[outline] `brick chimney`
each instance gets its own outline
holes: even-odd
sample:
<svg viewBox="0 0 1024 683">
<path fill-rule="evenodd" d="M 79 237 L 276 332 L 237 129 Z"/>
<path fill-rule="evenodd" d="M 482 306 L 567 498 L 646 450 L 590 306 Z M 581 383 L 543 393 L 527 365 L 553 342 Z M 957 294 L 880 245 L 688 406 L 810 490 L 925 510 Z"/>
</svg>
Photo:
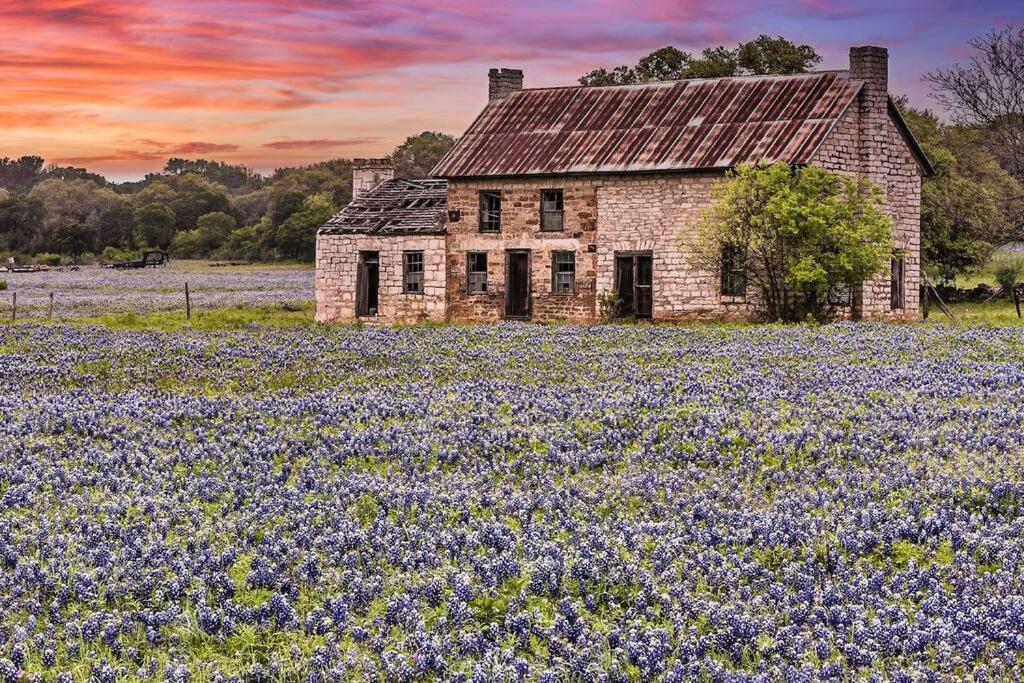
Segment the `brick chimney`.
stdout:
<svg viewBox="0 0 1024 683">
<path fill-rule="evenodd" d="M 372 158 L 370 159 L 353 159 L 352 166 L 352 198 L 355 199 L 365 194 L 380 184 L 395 177 L 395 169 L 390 159 L 386 158 Z"/>
<path fill-rule="evenodd" d="M 514 92 L 523 89 L 523 71 L 519 69 L 500 68 L 491 68 L 489 71 L 489 100 L 503 99 Z"/>
</svg>

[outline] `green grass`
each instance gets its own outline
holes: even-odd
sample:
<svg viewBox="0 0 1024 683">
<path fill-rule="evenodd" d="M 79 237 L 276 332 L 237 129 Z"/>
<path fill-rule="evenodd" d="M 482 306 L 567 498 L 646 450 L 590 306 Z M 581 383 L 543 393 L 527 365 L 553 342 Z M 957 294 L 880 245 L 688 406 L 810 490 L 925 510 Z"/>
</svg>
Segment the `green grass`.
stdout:
<svg viewBox="0 0 1024 683">
<path fill-rule="evenodd" d="M 70 324 L 84 326 L 100 326 L 116 330 L 130 330 L 176 332 L 187 330 L 197 330 L 211 332 L 240 330 L 254 325 L 278 328 L 309 326 L 314 324 L 314 302 L 303 302 L 296 304 L 283 304 L 272 306 L 240 306 L 194 311 L 190 319 L 186 319 L 184 311 L 168 311 L 143 314 L 123 313 L 50 321 L 53 324 Z M 1 324 L 10 325 L 29 323 L 47 323 L 46 319 L 26 318 L 16 322 L 6 321 Z"/>
<path fill-rule="evenodd" d="M 1003 298 L 997 298 L 985 303 L 977 303 L 973 302 L 952 304 L 948 305 L 953 315 L 957 324 L 970 325 L 1014 326 L 1024 326 L 1024 320 L 1017 317 L 1013 303 Z M 948 324 L 949 320 L 935 304 L 930 307 L 929 322 Z"/>
</svg>

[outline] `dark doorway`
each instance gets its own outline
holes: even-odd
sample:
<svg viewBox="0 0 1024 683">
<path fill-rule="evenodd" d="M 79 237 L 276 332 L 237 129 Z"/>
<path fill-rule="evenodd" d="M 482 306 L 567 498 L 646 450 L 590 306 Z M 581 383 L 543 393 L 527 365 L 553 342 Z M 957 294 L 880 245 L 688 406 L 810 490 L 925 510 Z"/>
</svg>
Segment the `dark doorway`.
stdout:
<svg viewBox="0 0 1024 683">
<path fill-rule="evenodd" d="M 364 251 L 359 253 L 359 257 L 357 277 L 357 316 L 374 316 L 378 315 L 379 297 L 379 252 Z"/>
<path fill-rule="evenodd" d="M 530 317 L 530 251 L 506 251 L 506 318 L 526 319 Z"/>
<path fill-rule="evenodd" d="M 652 287 L 652 255 L 648 253 L 629 253 L 617 252 L 615 258 L 615 287 L 621 299 L 619 311 L 620 317 L 634 317 L 640 319 L 650 319 L 652 315 L 653 294 Z"/>
</svg>

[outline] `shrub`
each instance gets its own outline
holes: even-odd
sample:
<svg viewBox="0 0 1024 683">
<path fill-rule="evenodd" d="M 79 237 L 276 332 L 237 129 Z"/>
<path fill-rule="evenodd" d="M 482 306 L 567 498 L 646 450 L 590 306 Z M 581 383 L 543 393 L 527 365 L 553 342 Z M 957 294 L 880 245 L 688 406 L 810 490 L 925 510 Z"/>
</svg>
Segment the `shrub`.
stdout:
<svg viewBox="0 0 1024 683">
<path fill-rule="evenodd" d="M 1017 288 L 1024 276 L 1024 256 L 1013 254 L 999 255 L 992 260 L 992 269 L 995 279 L 1007 296 L 1014 302 L 1018 317 L 1021 317 L 1020 305 Z"/>
<path fill-rule="evenodd" d="M 751 298 L 771 321 L 801 322 L 809 315 L 820 321 L 834 315 L 833 292 L 858 285 L 885 270 L 893 253 L 892 220 L 883 207 L 882 192 L 867 180 L 852 180 L 816 167 L 795 168 L 782 163 L 769 166 L 741 165 L 712 189 L 712 204 L 702 213 L 696 252 L 699 263 L 716 273 L 723 273 L 722 290 Z"/>
<path fill-rule="evenodd" d="M 63 258 L 60 254 L 44 252 L 40 252 L 32 257 L 33 262 L 36 264 L 51 266 L 61 266 L 64 262 Z"/>
<path fill-rule="evenodd" d="M 995 279 L 999 286 L 1009 295 L 1021 281 L 1024 276 L 1024 256 L 1014 254 L 996 255 L 991 261 L 991 268 Z"/>
<path fill-rule="evenodd" d="M 103 263 L 107 264 L 127 261 L 136 259 L 138 256 L 135 252 L 128 250 L 121 249 L 111 246 L 107 246 L 100 255 L 99 260 Z"/>
</svg>

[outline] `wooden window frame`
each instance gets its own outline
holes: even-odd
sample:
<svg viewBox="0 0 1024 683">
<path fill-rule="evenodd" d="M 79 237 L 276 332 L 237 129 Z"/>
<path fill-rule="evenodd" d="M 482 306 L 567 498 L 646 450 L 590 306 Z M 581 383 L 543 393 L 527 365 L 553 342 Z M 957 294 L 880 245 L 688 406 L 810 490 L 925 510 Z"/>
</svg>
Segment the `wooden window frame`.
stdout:
<svg viewBox="0 0 1024 683">
<path fill-rule="evenodd" d="M 424 252 L 420 250 L 403 251 L 403 294 L 422 295 L 425 293 L 425 263 Z M 409 260 L 418 256 L 418 270 L 414 270 L 409 267 L 412 265 Z M 412 289 L 409 285 L 416 285 L 419 289 Z"/>
<path fill-rule="evenodd" d="M 564 193 L 562 189 L 554 188 L 542 189 L 540 192 L 540 232 L 564 232 Z M 555 198 L 558 208 L 556 209 L 545 209 L 546 195 L 552 194 Z M 558 227 L 549 227 L 549 217 L 554 220 L 553 216 L 557 216 Z"/>
<path fill-rule="evenodd" d="M 501 190 L 481 190 L 479 193 L 479 215 L 478 228 L 479 232 L 487 234 L 500 233 L 501 229 L 502 199 L 503 199 Z M 496 199 L 497 205 L 497 209 L 487 208 L 487 203 L 488 199 Z"/>
<path fill-rule="evenodd" d="M 721 297 L 735 299 L 747 297 L 747 279 L 744 249 L 730 245 L 723 246 L 721 257 L 720 292 Z"/>
<path fill-rule="evenodd" d="M 570 296 L 576 293 L 576 252 L 568 250 L 552 251 L 552 259 L 551 266 L 552 270 L 551 289 L 551 294 L 559 296 Z M 561 291 L 559 287 L 559 275 L 568 275 L 568 291 Z M 559 271 L 559 265 L 565 265 L 565 263 L 571 263 L 571 270 L 563 271 Z M 571 258 L 568 261 L 560 263 L 559 258 L 567 255 Z"/>
<path fill-rule="evenodd" d="M 466 258 L 466 273 L 467 277 L 466 292 L 467 295 L 482 295 L 488 293 L 488 272 L 489 260 L 487 251 L 472 251 L 467 253 Z M 473 270 L 474 261 L 482 256 L 483 262 L 483 270 Z M 479 289 L 474 289 L 474 281 L 479 281 L 480 277 L 474 278 L 474 274 L 478 276 L 482 272 L 482 285 Z"/>
<path fill-rule="evenodd" d="M 906 309 L 906 263 L 905 254 L 898 252 L 893 254 L 891 259 L 890 282 L 890 310 L 896 311 Z"/>
</svg>

